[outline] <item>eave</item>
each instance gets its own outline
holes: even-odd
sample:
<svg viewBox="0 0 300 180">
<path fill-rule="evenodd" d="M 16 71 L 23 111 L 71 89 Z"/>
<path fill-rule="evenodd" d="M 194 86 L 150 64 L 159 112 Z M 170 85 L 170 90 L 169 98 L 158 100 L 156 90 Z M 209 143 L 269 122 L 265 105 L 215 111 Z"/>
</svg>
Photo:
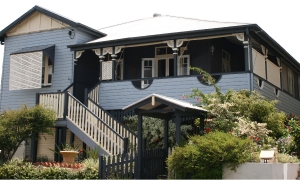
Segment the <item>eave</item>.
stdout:
<svg viewBox="0 0 300 180">
<path fill-rule="evenodd" d="M 0 32 L 0 41 L 3 42 L 5 41 L 6 33 L 12 28 L 21 22 L 28 17 L 33 13 L 36 11 L 37 11 L 46 15 L 53 18 L 58 20 L 69 25 L 74 28 L 78 28 L 78 29 L 86 32 L 100 38 L 106 36 L 106 34 L 94 29 L 80 23 L 78 23 L 64 17 L 38 6 L 35 6 L 32 8 L 5 28 L 1 31 Z"/>
<path fill-rule="evenodd" d="M 161 41 L 176 39 L 194 38 L 198 37 L 213 36 L 226 34 L 230 34 L 246 32 L 246 29 L 249 28 L 251 29 L 256 27 L 258 25 L 254 24 L 249 24 L 251 25 L 236 26 L 232 27 L 220 28 L 212 29 L 200 30 L 181 32 L 172 33 L 164 34 L 153 35 L 137 37 L 133 37 L 127 38 L 108 41 L 92 43 L 80 44 L 70 45 L 66 47 L 70 48 L 72 52 L 73 51 L 101 48 L 106 47 L 116 46 L 127 45 L 156 42 Z"/>
<path fill-rule="evenodd" d="M 258 26 L 259 29 L 256 31 L 250 32 L 250 36 L 254 38 L 256 40 L 260 41 L 259 43 L 263 44 L 263 45 L 269 49 L 273 49 L 273 51 L 274 51 L 281 56 L 286 60 L 300 72 L 300 63 L 293 57 L 280 45 L 270 36 L 262 29 Z M 262 40 L 264 42 L 261 42 Z"/>
</svg>

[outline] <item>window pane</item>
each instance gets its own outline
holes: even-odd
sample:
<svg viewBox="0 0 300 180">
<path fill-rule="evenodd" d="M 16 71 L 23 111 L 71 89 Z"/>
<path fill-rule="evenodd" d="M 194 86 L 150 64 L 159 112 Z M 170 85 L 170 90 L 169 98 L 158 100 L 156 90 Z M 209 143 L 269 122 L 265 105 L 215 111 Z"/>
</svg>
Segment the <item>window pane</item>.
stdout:
<svg viewBox="0 0 300 180">
<path fill-rule="evenodd" d="M 52 75 L 50 73 L 48 76 L 48 84 L 51 84 L 52 82 Z"/>
<path fill-rule="evenodd" d="M 167 54 L 173 54 L 173 52 L 172 48 L 167 47 Z"/>
<path fill-rule="evenodd" d="M 156 48 L 156 55 L 165 55 L 167 53 L 166 48 L 167 47 L 163 47 L 161 48 Z"/>
<path fill-rule="evenodd" d="M 187 73 L 188 69 L 187 64 L 184 64 L 183 67 L 183 74 L 181 75 L 189 75 Z"/>
<path fill-rule="evenodd" d="M 145 67 L 144 70 L 144 76 L 145 78 L 150 77 L 152 77 L 152 67 Z"/>
</svg>

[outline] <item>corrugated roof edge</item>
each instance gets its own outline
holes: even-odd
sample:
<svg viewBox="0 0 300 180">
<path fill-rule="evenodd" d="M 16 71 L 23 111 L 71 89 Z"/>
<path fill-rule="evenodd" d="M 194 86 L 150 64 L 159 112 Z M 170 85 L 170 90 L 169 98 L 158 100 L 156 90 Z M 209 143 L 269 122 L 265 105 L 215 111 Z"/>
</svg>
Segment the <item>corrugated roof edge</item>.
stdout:
<svg viewBox="0 0 300 180">
<path fill-rule="evenodd" d="M 0 39 L 1 43 L 4 42 L 6 35 L 7 32 L 16 25 L 29 16 L 34 12 L 37 11 L 54 18 L 67 24 L 74 28 L 77 28 L 88 33 L 99 37 L 103 37 L 107 35 L 106 34 L 92 28 L 80 23 L 75 22 L 58 14 L 36 5 L 21 16 L 5 28 L 1 31 L 0 32 Z"/>
<path fill-rule="evenodd" d="M 145 36 L 136 37 L 132 37 L 121 39 L 112 40 L 100 42 L 90 43 L 86 43 L 69 45 L 66 47 L 71 48 L 72 51 L 83 50 L 93 48 L 98 48 L 107 46 L 108 47 L 113 46 L 126 45 L 138 43 L 152 42 L 164 40 L 168 40 L 173 38 L 177 39 L 184 38 L 191 38 L 205 36 L 219 35 L 224 34 L 233 33 L 237 33 L 246 31 L 246 28 L 250 28 L 250 29 L 258 27 L 256 24 L 248 24 L 246 25 L 242 25 L 234 26 L 219 28 L 200 30 L 189 31 L 170 33 Z"/>
<path fill-rule="evenodd" d="M 242 24 L 246 25 L 251 24 L 255 24 L 253 23 L 249 23 L 235 22 L 228 22 L 222 21 L 208 20 L 193 18 L 183 17 L 179 16 L 167 15 L 162 15 L 164 16 L 177 18 L 186 19 L 194 20 L 199 21 L 213 22 L 222 23 L 231 23 Z"/>
</svg>

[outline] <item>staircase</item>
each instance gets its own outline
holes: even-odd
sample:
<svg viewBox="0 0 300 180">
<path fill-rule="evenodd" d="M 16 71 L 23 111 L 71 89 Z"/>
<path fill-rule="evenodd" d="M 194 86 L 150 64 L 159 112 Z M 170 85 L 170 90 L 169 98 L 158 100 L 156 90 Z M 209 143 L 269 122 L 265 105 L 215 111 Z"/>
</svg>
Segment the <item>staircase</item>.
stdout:
<svg viewBox="0 0 300 180">
<path fill-rule="evenodd" d="M 101 147 L 101 154 L 108 155 L 115 155 L 127 152 L 135 153 L 137 149 L 137 138 L 135 134 L 128 128 L 113 117 L 96 103 L 97 101 L 97 90 L 99 93 L 99 85 L 93 88 L 88 97 L 88 107 L 83 104 L 67 91 L 66 92 L 48 93 L 37 93 L 37 103 L 46 107 L 54 110 L 56 114 L 58 120 L 67 120 L 67 128 L 69 129 L 78 137 L 91 148 L 97 147 L 99 144 Z M 128 149 L 128 144 L 130 146 Z"/>
</svg>

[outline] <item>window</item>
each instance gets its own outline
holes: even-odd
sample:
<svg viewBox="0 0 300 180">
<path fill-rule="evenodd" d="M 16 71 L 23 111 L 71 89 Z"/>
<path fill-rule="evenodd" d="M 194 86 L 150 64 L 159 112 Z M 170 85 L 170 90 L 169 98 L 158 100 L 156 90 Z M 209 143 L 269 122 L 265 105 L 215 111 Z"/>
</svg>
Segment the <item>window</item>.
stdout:
<svg viewBox="0 0 300 180">
<path fill-rule="evenodd" d="M 178 65 L 179 63 L 178 68 L 178 76 L 185 75 L 189 75 L 190 73 L 190 68 L 189 70 L 190 63 L 190 59 L 189 55 L 183 55 L 179 60 Z"/>
<path fill-rule="evenodd" d="M 11 53 L 10 58 L 10 63 L 9 86 L 9 90 L 35 89 L 40 88 L 44 86 L 50 86 L 52 83 L 52 76 L 54 63 L 55 45 L 46 45 L 44 46 L 37 46 L 28 48 L 24 48 L 18 51 Z"/>
<path fill-rule="evenodd" d="M 222 51 L 222 72 L 231 72 L 230 58 L 230 54 L 227 52 L 223 50 Z"/>
<path fill-rule="evenodd" d="M 294 95 L 295 95 L 295 89 L 294 85 L 295 81 L 294 73 L 291 68 L 289 68 L 286 64 L 282 63 L 282 84 L 283 90 L 287 91 L 289 94 Z"/>
<path fill-rule="evenodd" d="M 154 59 L 150 58 L 145 58 L 143 59 L 142 60 L 142 78 L 148 78 L 153 77 L 154 72 L 153 63 Z M 142 80 L 141 85 L 142 89 L 147 87 L 151 84 L 151 80 Z"/>
<path fill-rule="evenodd" d="M 116 60 L 116 69 L 115 67 L 116 75 L 116 80 L 123 80 L 123 70 L 124 66 L 123 63 L 123 59 L 119 59 L 121 60 Z"/>
<path fill-rule="evenodd" d="M 42 71 L 42 86 L 48 86 L 52 84 L 52 63 L 49 58 L 46 54 L 43 54 Z"/>
<path fill-rule="evenodd" d="M 108 60 L 110 61 L 103 61 L 102 64 L 102 80 L 112 80 L 112 60 Z M 115 60 L 115 79 L 118 80 L 123 80 L 123 59 L 118 59 L 120 60 Z"/>
<path fill-rule="evenodd" d="M 293 95 L 294 95 L 294 78 L 293 71 L 289 68 L 287 68 L 287 73 L 288 71 L 287 75 L 288 81 L 287 80 L 288 86 L 288 92 Z"/>
<path fill-rule="evenodd" d="M 155 56 L 157 57 L 158 56 L 165 55 L 169 55 L 173 54 L 173 50 L 167 46 L 162 46 L 164 47 L 156 47 L 155 50 Z"/>
</svg>

